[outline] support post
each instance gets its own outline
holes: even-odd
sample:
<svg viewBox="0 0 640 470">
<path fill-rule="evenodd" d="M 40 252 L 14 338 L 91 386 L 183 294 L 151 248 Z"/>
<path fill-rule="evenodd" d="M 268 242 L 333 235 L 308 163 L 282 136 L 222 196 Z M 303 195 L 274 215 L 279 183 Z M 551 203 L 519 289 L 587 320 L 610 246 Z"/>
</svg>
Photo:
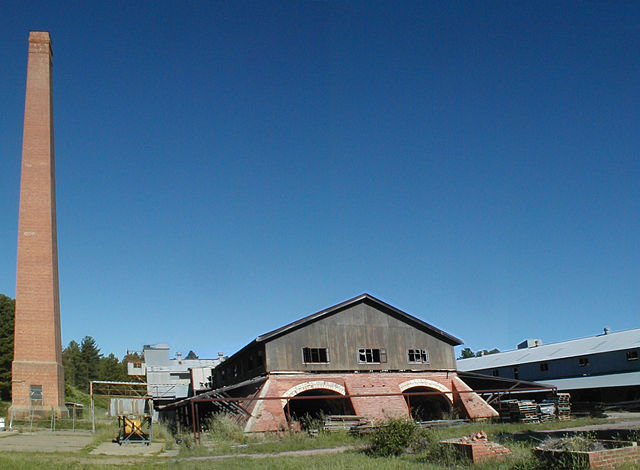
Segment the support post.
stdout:
<svg viewBox="0 0 640 470">
<path fill-rule="evenodd" d="M 199 415 L 199 411 L 198 402 L 194 403 L 195 415 L 194 419 L 195 427 L 197 431 L 197 435 L 198 441 L 199 443 L 201 430 Z"/>
<path fill-rule="evenodd" d="M 191 408 L 191 413 L 192 429 L 194 437 L 194 444 L 197 440 L 196 435 L 195 416 L 195 412 L 194 405 L 193 401 L 190 402 Z"/>
<path fill-rule="evenodd" d="M 95 433 L 95 406 L 94 402 L 93 385 L 93 381 L 91 381 L 90 384 L 90 405 L 91 409 L 92 425 L 92 432 Z"/>
<path fill-rule="evenodd" d="M 288 426 L 290 426 L 291 422 L 290 405 L 290 399 L 287 399 L 286 404 L 286 418 Z"/>
</svg>

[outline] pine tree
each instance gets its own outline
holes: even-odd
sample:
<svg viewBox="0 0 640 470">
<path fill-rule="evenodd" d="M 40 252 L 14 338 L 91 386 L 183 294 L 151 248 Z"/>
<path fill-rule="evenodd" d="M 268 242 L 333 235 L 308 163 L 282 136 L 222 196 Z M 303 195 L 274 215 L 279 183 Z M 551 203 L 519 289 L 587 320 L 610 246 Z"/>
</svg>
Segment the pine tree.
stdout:
<svg viewBox="0 0 640 470">
<path fill-rule="evenodd" d="M 126 370 L 123 370 L 122 365 L 116 356 L 112 352 L 109 356 L 100 358 L 99 380 L 116 381 L 125 381 L 127 378 L 126 374 Z"/>
<path fill-rule="evenodd" d="M 185 359 L 198 359 L 198 357 L 193 350 L 190 350 Z"/>
<path fill-rule="evenodd" d="M 469 348 L 468 347 L 461 350 L 460 358 L 459 356 L 458 359 L 464 359 L 469 358 L 476 357 L 475 353 Z"/>
<path fill-rule="evenodd" d="M 11 400 L 11 370 L 13 357 L 14 337 L 14 323 L 15 301 L 7 296 L 0 294 L 0 398 L 3 400 Z"/>
<path fill-rule="evenodd" d="M 76 387 L 80 387 L 82 376 L 86 375 L 84 364 L 82 362 L 80 346 L 76 341 L 72 340 L 62 352 L 62 356 L 65 378 L 65 383 Z"/>
<path fill-rule="evenodd" d="M 89 336 L 85 336 L 80 345 L 80 356 L 82 360 L 81 381 L 78 385 L 85 391 L 89 391 L 89 385 L 90 381 L 98 379 L 100 364 L 100 360 L 101 356 L 100 351 L 96 344 L 95 340 Z"/>
</svg>

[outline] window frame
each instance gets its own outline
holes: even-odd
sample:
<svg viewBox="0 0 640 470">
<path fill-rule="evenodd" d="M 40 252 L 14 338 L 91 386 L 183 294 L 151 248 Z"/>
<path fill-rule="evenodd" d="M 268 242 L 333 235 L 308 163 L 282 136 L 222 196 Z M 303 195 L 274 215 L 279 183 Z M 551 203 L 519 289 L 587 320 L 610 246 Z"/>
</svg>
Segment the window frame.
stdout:
<svg viewBox="0 0 640 470">
<path fill-rule="evenodd" d="M 43 405 L 43 386 L 38 384 L 29 384 L 29 399 L 31 406 Z"/>
<path fill-rule="evenodd" d="M 358 364 L 380 364 L 387 363 L 387 354 L 385 348 L 357 348 L 356 353 L 357 360 Z M 367 360 L 370 358 L 372 360 Z M 364 359 L 361 358 L 364 356 Z M 376 362 L 376 358 L 378 359 Z"/>
<path fill-rule="evenodd" d="M 639 358 L 638 350 L 636 349 L 637 350 L 632 350 L 626 351 L 626 360 L 629 361 L 637 361 Z"/>
<path fill-rule="evenodd" d="M 303 364 L 329 364 L 330 362 L 329 348 L 325 347 L 302 347 L 301 350 L 302 360 Z M 318 360 L 313 360 L 315 351 Z M 320 359 L 322 359 L 322 350 L 324 353 L 324 361 Z M 308 355 L 306 354 L 308 350 Z"/>
<path fill-rule="evenodd" d="M 430 364 L 430 355 L 428 349 L 424 348 L 425 349 L 419 348 L 409 348 L 406 350 L 407 358 L 407 362 L 410 364 Z M 411 358 L 413 355 L 413 361 Z"/>
</svg>

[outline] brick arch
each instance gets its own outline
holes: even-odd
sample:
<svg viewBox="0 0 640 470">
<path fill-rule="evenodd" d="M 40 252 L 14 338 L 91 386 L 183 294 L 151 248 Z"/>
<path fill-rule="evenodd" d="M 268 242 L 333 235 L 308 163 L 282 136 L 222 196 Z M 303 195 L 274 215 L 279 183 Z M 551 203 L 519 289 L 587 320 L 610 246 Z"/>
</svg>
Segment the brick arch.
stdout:
<svg viewBox="0 0 640 470">
<path fill-rule="evenodd" d="M 342 395 L 346 395 L 346 390 L 344 386 L 334 382 L 324 381 L 316 380 L 318 381 L 310 381 L 301 383 L 292 387 L 281 395 L 284 397 L 293 397 L 301 393 L 309 390 L 318 389 L 324 389 L 333 391 Z M 281 399 L 282 407 L 286 406 L 287 400 L 285 399 Z"/>
<path fill-rule="evenodd" d="M 416 387 L 424 387 L 436 390 L 442 392 L 447 399 L 453 404 L 453 395 L 452 391 L 442 384 L 433 380 L 420 378 L 403 382 L 398 385 L 402 393 L 403 392 L 408 389 Z"/>
</svg>

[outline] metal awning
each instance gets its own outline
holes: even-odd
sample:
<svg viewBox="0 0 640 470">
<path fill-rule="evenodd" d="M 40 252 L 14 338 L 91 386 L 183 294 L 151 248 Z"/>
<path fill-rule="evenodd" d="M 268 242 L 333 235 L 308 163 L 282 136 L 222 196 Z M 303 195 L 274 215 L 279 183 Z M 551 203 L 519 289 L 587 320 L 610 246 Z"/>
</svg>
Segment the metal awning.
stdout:
<svg viewBox="0 0 640 470">
<path fill-rule="evenodd" d="M 640 386 L 640 371 L 636 372 L 622 373 L 593 376 L 587 376 L 559 379 L 545 380 L 538 383 L 550 386 L 555 386 L 559 390 L 573 390 L 597 388 L 606 388 L 630 386 Z"/>
</svg>

